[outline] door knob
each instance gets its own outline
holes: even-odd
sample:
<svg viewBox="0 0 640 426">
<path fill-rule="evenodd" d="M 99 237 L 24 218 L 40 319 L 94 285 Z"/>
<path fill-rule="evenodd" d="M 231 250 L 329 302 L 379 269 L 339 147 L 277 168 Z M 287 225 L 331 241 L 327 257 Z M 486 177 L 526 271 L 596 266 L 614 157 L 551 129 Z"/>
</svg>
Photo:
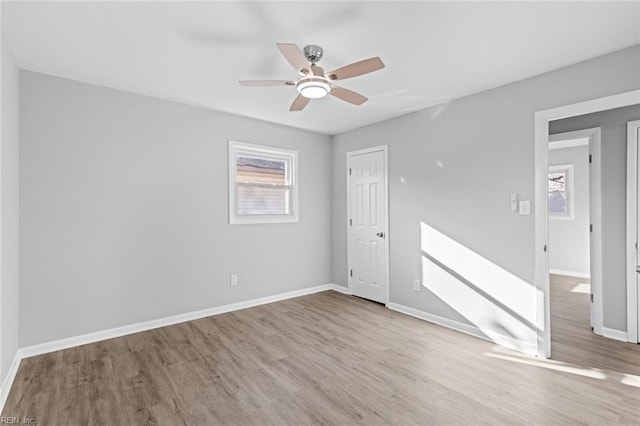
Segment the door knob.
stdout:
<svg viewBox="0 0 640 426">
<path fill-rule="evenodd" d="M 384 236 L 384 233 L 383 232 L 379 232 L 375 235 L 377 236 L 381 238 L 385 237 Z"/>
</svg>

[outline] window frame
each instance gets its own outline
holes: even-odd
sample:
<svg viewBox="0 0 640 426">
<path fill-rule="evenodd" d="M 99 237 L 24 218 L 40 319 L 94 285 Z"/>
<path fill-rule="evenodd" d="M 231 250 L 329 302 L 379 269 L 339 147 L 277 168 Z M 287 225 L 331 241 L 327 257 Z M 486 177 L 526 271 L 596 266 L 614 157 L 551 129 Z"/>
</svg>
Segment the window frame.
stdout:
<svg viewBox="0 0 640 426">
<path fill-rule="evenodd" d="M 565 191 L 567 202 L 567 212 L 559 214 L 557 213 L 553 213 L 548 209 L 548 216 L 550 220 L 574 220 L 574 187 L 573 183 L 574 175 L 574 164 L 560 164 L 558 165 L 550 165 L 548 168 L 548 172 L 547 176 L 551 173 L 556 173 L 565 172 L 566 180 L 565 187 Z M 549 200 L 548 181 L 548 176 L 547 179 L 547 197 Z M 550 210 L 550 204 L 548 205 Z"/>
<path fill-rule="evenodd" d="M 295 223 L 299 222 L 299 216 L 298 212 L 299 200 L 298 157 L 298 151 L 283 148 L 260 145 L 231 140 L 228 140 L 228 188 L 229 224 L 261 224 L 284 223 Z M 289 169 L 288 176 L 290 180 L 289 189 L 289 207 L 290 213 L 283 215 L 264 214 L 244 215 L 238 214 L 236 209 L 237 187 L 240 185 L 236 182 L 237 162 L 238 155 L 261 156 L 267 158 L 287 161 Z"/>
</svg>

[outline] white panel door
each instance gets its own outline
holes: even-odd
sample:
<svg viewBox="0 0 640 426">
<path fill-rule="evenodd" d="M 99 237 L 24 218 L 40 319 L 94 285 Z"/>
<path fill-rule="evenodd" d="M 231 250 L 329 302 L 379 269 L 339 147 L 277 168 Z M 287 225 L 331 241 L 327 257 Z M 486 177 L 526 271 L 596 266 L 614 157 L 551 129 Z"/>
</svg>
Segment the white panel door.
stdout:
<svg viewBox="0 0 640 426">
<path fill-rule="evenodd" d="M 364 298 L 383 303 L 387 302 L 388 271 L 387 242 L 387 223 L 385 151 L 380 150 L 360 154 L 350 155 L 349 160 L 349 247 L 349 270 L 352 293 Z"/>
</svg>

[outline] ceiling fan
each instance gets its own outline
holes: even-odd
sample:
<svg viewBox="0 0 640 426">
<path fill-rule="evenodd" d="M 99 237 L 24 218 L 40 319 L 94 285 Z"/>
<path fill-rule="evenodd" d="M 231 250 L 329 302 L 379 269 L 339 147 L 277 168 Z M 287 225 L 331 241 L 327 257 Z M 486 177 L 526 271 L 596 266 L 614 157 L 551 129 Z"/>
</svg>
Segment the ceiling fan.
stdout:
<svg viewBox="0 0 640 426">
<path fill-rule="evenodd" d="M 320 46 L 308 45 L 302 51 L 296 44 L 286 43 L 277 43 L 277 47 L 288 62 L 300 73 L 301 77 L 296 80 L 243 80 L 239 82 L 241 86 L 254 87 L 295 86 L 299 94 L 291 104 L 290 111 L 300 111 L 304 109 L 311 99 L 321 98 L 329 94 L 339 99 L 355 105 L 360 105 L 367 101 L 366 97 L 353 91 L 334 85 L 333 82 L 337 80 L 343 80 L 373 72 L 386 67 L 378 56 L 344 66 L 325 74 L 323 68 L 316 65 L 323 55 L 323 50 Z"/>
</svg>

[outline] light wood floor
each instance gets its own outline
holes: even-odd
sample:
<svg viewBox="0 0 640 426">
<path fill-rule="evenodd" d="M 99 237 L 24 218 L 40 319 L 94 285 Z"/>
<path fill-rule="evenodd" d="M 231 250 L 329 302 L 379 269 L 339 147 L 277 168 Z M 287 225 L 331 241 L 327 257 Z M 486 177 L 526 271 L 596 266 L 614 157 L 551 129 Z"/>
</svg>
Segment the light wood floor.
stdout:
<svg viewBox="0 0 640 426">
<path fill-rule="evenodd" d="M 580 283 L 589 283 L 588 279 L 551 274 L 551 322 L 552 344 L 552 359 L 581 365 L 599 369 L 607 369 L 623 373 L 640 376 L 640 346 L 614 340 L 593 334 L 591 330 L 590 319 L 590 295 L 587 293 L 573 292 Z M 640 409 L 638 411 L 638 424 L 640 424 Z"/>
<path fill-rule="evenodd" d="M 563 289 L 571 284 L 553 285 L 559 304 L 570 305 L 571 312 L 553 312 L 554 333 L 564 342 L 553 342 L 557 360 L 540 360 L 503 349 L 496 345 L 388 310 L 383 306 L 334 292 L 325 292 L 171 326 L 23 360 L 2 415 L 36 417 L 39 425 L 223 424 L 262 425 L 302 424 L 361 425 L 392 424 L 639 424 L 640 412 L 640 349 L 637 345 L 623 344 L 577 332 L 584 321 L 584 313 L 574 306 Z"/>
</svg>

